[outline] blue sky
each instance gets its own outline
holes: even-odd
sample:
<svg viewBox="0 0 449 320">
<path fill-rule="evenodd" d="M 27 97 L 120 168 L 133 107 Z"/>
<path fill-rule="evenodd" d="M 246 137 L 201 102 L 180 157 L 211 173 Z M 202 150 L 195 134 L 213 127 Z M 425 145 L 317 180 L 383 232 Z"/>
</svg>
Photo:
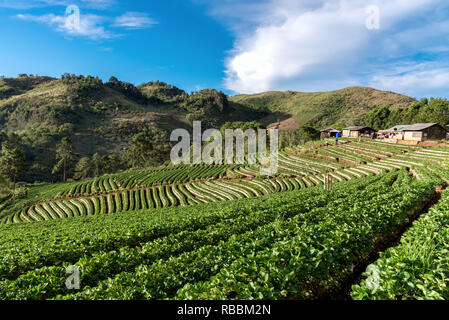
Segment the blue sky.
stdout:
<svg viewBox="0 0 449 320">
<path fill-rule="evenodd" d="M 22 1 L 23 5 L 19 6 L 11 1 L 11 8 L 0 7 L 0 35 L 4 48 L 0 53 L 0 74 L 15 76 L 19 73 L 59 76 L 64 72 L 97 75 L 106 80 L 113 75 L 122 80 L 137 84 L 153 80 L 159 80 L 171 83 L 189 91 L 199 88 L 213 87 L 222 88 L 223 64 L 226 53 L 233 45 L 232 37 L 224 26 L 215 19 L 205 14 L 205 9 L 200 5 L 184 0 L 156 1 L 128 1 L 124 4 L 116 1 L 104 7 L 99 7 L 80 1 L 70 1 L 80 6 L 80 20 L 87 19 L 99 21 L 74 35 L 60 27 L 58 22 L 51 22 L 55 17 L 48 15 L 65 16 L 66 5 L 55 5 L 47 6 L 44 2 L 30 1 Z M 127 16 L 149 19 L 128 19 L 128 25 L 135 20 L 137 25 L 133 27 L 123 26 L 115 26 L 115 21 L 128 13 L 135 13 Z"/>
<path fill-rule="evenodd" d="M 121 80 L 137 84 L 154 80 L 164 81 L 189 91 L 205 88 L 217 88 L 229 93 L 253 93 L 271 90 L 324 91 L 359 85 L 403 93 L 418 98 L 426 96 L 449 97 L 449 4 L 447 0 L 179 0 L 153 1 L 79 0 L 0 0 L 0 75 L 15 76 L 20 73 L 59 76 L 64 73 L 97 75 L 106 80 L 113 75 Z M 65 14 L 68 6 L 76 6 L 80 11 L 78 24 L 73 10 Z"/>
</svg>

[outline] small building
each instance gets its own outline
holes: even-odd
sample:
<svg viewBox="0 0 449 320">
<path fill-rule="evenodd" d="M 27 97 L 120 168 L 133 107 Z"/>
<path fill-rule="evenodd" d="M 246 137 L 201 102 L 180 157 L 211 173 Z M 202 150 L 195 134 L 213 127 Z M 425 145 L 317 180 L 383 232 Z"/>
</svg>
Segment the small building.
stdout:
<svg viewBox="0 0 449 320">
<path fill-rule="evenodd" d="M 353 126 L 355 127 L 351 127 L 343 129 L 343 137 L 350 138 L 366 137 L 370 137 L 371 135 L 376 133 L 376 130 L 366 126 Z"/>
<path fill-rule="evenodd" d="M 328 128 L 320 131 L 321 133 L 321 139 L 330 138 L 335 138 L 341 136 L 341 131 L 333 128 Z"/>
<path fill-rule="evenodd" d="M 448 130 L 437 123 L 420 123 L 406 126 L 402 128 L 403 134 L 403 140 L 414 141 L 440 140 L 445 140 L 448 132 Z"/>
<path fill-rule="evenodd" d="M 405 128 L 406 128 L 410 125 L 397 125 L 389 129 L 385 130 L 386 131 L 391 133 L 396 132 L 403 132 Z"/>
<path fill-rule="evenodd" d="M 397 125 L 393 127 L 392 128 L 384 130 L 380 130 L 378 131 L 379 137 L 392 139 L 403 140 L 404 133 L 404 129 L 409 126 L 407 125 Z"/>
</svg>

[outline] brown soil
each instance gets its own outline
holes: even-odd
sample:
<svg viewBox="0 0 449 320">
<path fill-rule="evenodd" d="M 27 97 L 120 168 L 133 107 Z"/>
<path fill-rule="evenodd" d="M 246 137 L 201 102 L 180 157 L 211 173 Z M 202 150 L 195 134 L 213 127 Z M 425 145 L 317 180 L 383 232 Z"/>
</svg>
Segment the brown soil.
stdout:
<svg viewBox="0 0 449 320">
<path fill-rule="evenodd" d="M 279 127 L 279 131 L 289 131 L 298 130 L 299 128 L 299 126 L 295 119 L 292 117 L 290 118 L 289 118 L 280 122 Z"/>
</svg>

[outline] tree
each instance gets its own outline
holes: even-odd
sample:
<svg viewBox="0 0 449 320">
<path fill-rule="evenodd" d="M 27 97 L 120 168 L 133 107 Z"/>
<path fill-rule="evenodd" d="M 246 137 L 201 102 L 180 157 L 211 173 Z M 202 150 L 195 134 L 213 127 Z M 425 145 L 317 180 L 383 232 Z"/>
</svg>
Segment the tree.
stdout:
<svg viewBox="0 0 449 320">
<path fill-rule="evenodd" d="M 118 83 L 120 82 L 117 77 L 113 76 L 111 76 L 108 82 L 111 83 Z"/>
<path fill-rule="evenodd" d="M 4 177 L 0 175 L 0 198 L 6 196 L 10 194 L 10 183 Z"/>
<path fill-rule="evenodd" d="M 59 160 L 53 168 L 52 174 L 56 174 L 62 170 L 63 174 L 63 181 L 66 182 L 67 173 L 67 169 L 74 165 L 74 163 L 77 159 L 79 155 L 74 152 L 74 147 L 71 140 L 65 136 L 61 141 L 61 143 L 57 146 L 56 153 L 56 159 Z"/>
<path fill-rule="evenodd" d="M 0 160 L 0 174 L 5 178 L 9 180 L 13 183 L 13 190 L 15 190 L 16 183 L 26 171 L 26 159 L 23 151 L 15 147 L 7 141 L 2 143 L 2 148 Z"/>
<path fill-rule="evenodd" d="M 290 130 L 288 131 L 280 131 L 279 134 L 279 139 L 280 145 L 282 149 L 286 147 L 291 147 L 295 146 L 300 145 L 303 140 L 304 140 L 303 135 L 302 135 L 300 130 Z"/>
<path fill-rule="evenodd" d="M 309 125 L 304 125 L 299 129 L 301 137 L 304 139 L 304 143 L 305 142 L 319 139 L 320 133 L 318 130 L 313 127 Z"/>
<path fill-rule="evenodd" d="M 94 167 L 92 160 L 88 157 L 84 157 L 80 159 L 75 168 L 75 173 L 74 178 L 77 179 L 85 179 L 92 176 L 93 171 Z"/>
<path fill-rule="evenodd" d="M 373 128 L 377 130 L 382 129 L 387 129 L 387 125 L 389 122 L 389 117 L 391 112 L 388 106 L 380 106 L 382 107 L 377 107 L 371 110 L 369 114 L 366 116 L 365 121 L 365 125 L 366 125 Z"/>
<path fill-rule="evenodd" d="M 143 133 L 139 133 L 134 136 L 131 142 L 130 146 L 127 150 L 124 155 L 124 159 L 130 167 L 137 168 L 141 168 L 147 166 L 152 155 L 154 148 L 148 136 Z"/>
<path fill-rule="evenodd" d="M 103 163 L 102 158 L 99 154 L 98 152 L 94 154 L 92 158 L 93 172 L 95 177 L 97 177 L 101 175 Z"/>
<path fill-rule="evenodd" d="M 226 128 L 227 129 L 236 130 L 236 129 L 240 129 L 243 131 L 247 131 L 245 130 L 251 129 L 255 130 L 255 131 L 257 135 L 257 130 L 262 128 L 262 125 L 257 121 L 236 121 L 234 122 L 226 122 L 221 126 L 220 131 L 223 137 L 224 137 Z"/>
<path fill-rule="evenodd" d="M 227 96 L 223 92 L 210 89 L 205 89 L 190 95 L 181 105 L 188 113 L 187 117 L 186 117 L 189 122 L 198 121 L 202 121 L 204 126 L 210 128 L 217 127 L 220 123 L 223 117 L 223 113 L 227 111 L 229 106 L 229 102 Z"/>
<path fill-rule="evenodd" d="M 114 173 L 121 169 L 123 165 L 122 161 L 117 155 L 113 154 L 112 155 L 104 156 L 102 157 L 103 171 L 105 173 Z"/>
</svg>

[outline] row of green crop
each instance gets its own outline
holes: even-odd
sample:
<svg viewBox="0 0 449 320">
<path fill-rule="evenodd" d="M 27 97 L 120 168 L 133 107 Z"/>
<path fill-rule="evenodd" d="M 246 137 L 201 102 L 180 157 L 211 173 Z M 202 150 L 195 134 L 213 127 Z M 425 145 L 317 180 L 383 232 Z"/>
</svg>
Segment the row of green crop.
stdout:
<svg viewBox="0 0 449 320">
<path fill-rule="evenodd" d="M 169 259 L 174 256 L 202 248 L 208 245 L 217 245 L 220 241 L 224 241 L 231 237 L 248 232 L 266 224 L 273 222 L 280 217 L 262 208 L 255 208 L 249 212 L 242 206 L 241 209 L 230 215 L 224 220 L 200 230 L 190 230 L 177 233 L 134 247 L 125 247 L 112 251 L 95 253 L 91 256 L 81 258 L 75 265 L 80 267 L 81 283 L 83 288 L 94 285 L 100 280 L 105 279 L 115 274 L 132 270 L 136 267 L 143 264 L 150 264 L 160 259 Z M 58 294 L 66 294 L 65 280 L 67 277 L 64 266 L 50 266 L 31 271 L 14 280 L 1 282 L 3 288 L 0 298 L 7 299 L 37 299 L 50 298 Z M 282 214 L 283 220 L 293 217 L 314 207 L 326 206 L 332 199 L 348 197 L 351 193 L 350 189 L 340 193 L 327 194 L 315 189 L 308 192 L 304 192 L 294 196 L 294 203 L 283 203 L 278 209 Z M 370 181 L 365 181 L 351 188 L 352 191 L 367 186 Z M 30 283 L 40 284 L 37 286 L 30 286 Z M 290 199 L 293 195 L 286 194 Z"/>
<path fill-rule="evenodd" d="M 376 245 L 384 241 L 385 235 L 391 234 L 403 225 L 411 214 L 431 197 L 438 179 L 429 179 L 422 183 L 418 182 L 410 183 L 403 172 L 400 180 L 395 188 L 388 188 L 388 184 L 377 184 L 340 201 L 336 201 L 327 208 L 310 210 L 312 216 L 302 224 L 297 224 L 294 234 L 262 250 L 253 251 L 242 259 L 237 259 L 222 268 L 216 275 L 205 281 L 193 281 L 183 286 L 172 298 L 179 299 L 276 299 L 290 298 L 310 299 L 327 297 L 340 287 L 352 274 L 355 266 L 372 254 Z M 105 292 L 107 297 L 112 288 L 108 288 Z"/>
<path fill-rule="evenodd" d="M 319 153 L 320 154 L 326 156 L 331 156 L 339 159 L 346 160 L 357 163 L 368 162 L 376 160 L 376 158 L 374 157 L 370 157 L 364 154 L 352 152 L 340 147 L 330 147 L 328 148 L 320 148 Z"/>
<path fill-rule="evenodd" d="M 88 254 L 102 250 L 115 250 L 123 246 L 131 246 L 176 232 L 180 232 L 184 230 L 193 230 L 222 220 L 236 212 L 250 212 L 254 209 L 268 202 L 275 203 L 284 201 L 284 195 L 270 195 L 270 196 L 238 202 L 217 202 L 194 207 L 165 209 L 151 212 L 135 212 L 119 213 L 113 216 L 106 215 L 81 217 L 65 220 L 63 225 L 55 221 L 48 221 L 33 224 L 33 229 L 26 225 L 0 225 L 0 277 L 12 278 L 26 271 L 47 265 L 52 265 L 59 261 L 74 262 L 84 254 Z M 301 191 L 306 195 L 311 196 L 322 192 L 321 188 L 311 188 Z M 164 212 L 164 219 L 160 221 L 158 212 Z"/>
<path fill-rule="evenodd" d="M 325 172 L 331 170 L 335 170 L 346 166 L 342 164 L 337 162 L 329 162 L 324 160 L 313 158 L 313 155 L 308 156 L 300 154 L 296 154 L 294 155 L 282 155 L 279 157 L 280 161 L 289 162 L 290 165 L 304 168 L 308 168 L 316 172 Z"/>
<path fill-rule="evenodd" d="M 368 157 L 373 161 L 379 158 L 383 158 L 388 157 L 393 155 L 393 153 L 379 150 L 365 147 L 356 146 L 352 144 L 345 144 L 340 146 L 341 150 L 343 150 L 352 154 L 363 154 L 363 155 Z"/>
<path fill-rule="evenodd" d="M 69 197 L 81 196 L 85 195 L 85 196 L 94 194 L 111 192 L 119 189 L 119 187 L 113 179 L 108 176 L 104 176 L 96 179 L 78 183 L 73 186 L 65 192 L 58 194 L 58 197 L 71 196 Z"/>
<path fill-rule="evenodd" d="M 17 223 L 69 218 L 79 216 L 103 214 L 109 214 L 126 211 L 160 208 L 179 205 L 183 206 L 192 205 L 213 201 L 238 199 L 258 196 L 270 193 L 274 193 L 294 190 L 304 188 L 306 184 L 310 186 L 322 184 L 323 177 L 303 177 L 299 179 L 282 177 L 274 179 L 258 179 L 249 183 L 244 179 L 237 182 L 229 181 L 215 181 L 203 184 L 198 189 L 198 184 L 186 184 L 162 185 L 144 189 L 125 190 L 117 193 L 108 193 L 98 196 L 53 200 L 34 205 L 25 210 L 21 210 L 17 214 L 6 217 L 0 221 L 4 224 Z"/>
<path fill-rule="evenodd" d="M 38 299 L 67 294 L 64 284 L 67 276 L 61 262 L 66 266 L 75 263 L 81 268 L 83 290 L 79 293 L 58 297 L 66 299 L 90 299 L 225 298 L 281 298 L 290 297 L 311 298 L 320 297 L 333 291 L 351 274 L 353 266 L 366 258 L 383 238 L 403 225 L 410 214 L 432 196 L 435 186 L 442 183 L 429 169 L 417 168 L 422 181 L 412 181 L 406 170 L 391 173 L 378 177 L 369 177 L 336 184 L 334 191 L 327 192 L 314 188 L 238 202 L 225 202 L 179 209 L 162 209 L 164 220 L 157 220 L 149 215 L 130 212 L 128 222 L 111 228 L 109 215 L 90 217 L 89 224 L 78 221 L 79 234 L 72 233 L 70 238 L 62 226 L 40 234 L 38 241 L 45 246 L 53 242 L 48 238 L 55 237 L 69 253 L 63 258 L 57 258 L 60 251 L 53 252 L 53 262 L 42 263 L 41 256 L 47 251 L 35 252 L 40 257 L 23 261 L 18 264 L 22 271 L 18 273 L 11 272 L 0 284 L 2 299 Z M 15 243 L 9 241 L 20 232 L 34 233 L 29 229 L 0 227 L 0 244 L 6 244 L 9 250 L 0 245 L 0 251 L 7 259 L 14 255 Z M 102 236 L 102 241 L 88 236 L 90 228 L 99 228 L 95 222 L 102 225 L 110 238 Z M 123 227 L 134 241 L 117 240 L 122 232 L 118 226 Z M 214 211 L 203 222 L 193 219 L 206 213 L 201 208 Z M 140 226 L 146 222 L 144 218 L 151 220 L 154 225 L 146 223 L 146 229 Z M 81 218 L 76 218 L 64 226 L 71 230 L 70 225 Z M 71 245 L 79 247 L 77 251 L 69 251 Z M 158 236 L 154 236 L 158 226 L 162 231 Z M 286 183 L 285 188 L 291 188 L 291 183 Z M 164 224 L 172 218 L 170 225 Z M 196 224 L 192 228 L 187 222 Z M 140 220 L 136 225 L 134 218 Z M 43 226 L 52 224 L 47 222 Z"/>
<path fill-rule="evenodd" d="M 176 165 L 178 166 L 167 167 L 163 170 L 147 172 L 128 173 L 127 175 L 122 175 L 118 180 L 123 188 L 131 188 L 137 186 L 150 186 L 163 183 L 170 184 L 174 183 L 191 181 L 200 179 L 217 178 L 225 176 L 227 171 L 239 167 L 236 165 Z"/>
<path fill-rule="evenodd" d="M 402 150 L 397 148 L 393 145 L 392 149 L 388 148 L 384 148 L 380 145 L 381 146 L 372 145 L 361 142 L 362 143 L 353 142 L 352 143 L 341 145 L 342 148 L 346 149 L 351 148 L 357 150 L 359 150 L 365 152 L 369 152 L 376 155 L 383 156 L 387 156 L 389 157 L 401 152 Z"/>
<path fill-rule="evenodd" d="M 400 245 L 389 249 L 381 254 L 379 259 L 373 264 L 368 267 L 364 280 L 358 285 L 353 286 L 351 294 L 353 298 L 358 300 L 425 299 L 432 300 L 449 299 L 449 193 L 449 189 L 444 191 L 439 202 L 415 222 L 411 228 L 402 236 Z M 431 165 L 430 170 L 439 174 L 447 181 L 449 181 L 449 169 Z M 418 173 L 422 175 L 430 175 L 422 167 Z"/>
<path fill-rule="evenodd" d="M 166 194 L 170 189 L 168 186 L 162 189 L 156 188 L 141 189 L 124 191 L 119 193 L 111 193 L 99 196 L 85 197 L 75 199 L 57 200 L 45 202 L 41 204 L 34 205 L 23 211 L 17 214 L 17 221 L 14 220 L 14 216 L 7 217 L 2 220 L 2 224 L 36 221 L 43 221 L 55 219 L 62 219 L 80 216 L 104 214 L 110 214 L 124 211 L 141 210 L 165 207 L 177 205 L 176 199 L 168 198 Z"/>
<path fill-rule="evenodd" d="M 402 153 L 403 151 L 412 152 L 418 150 L 425 149 L 425 147 L 417 145 L 411 145 L 395 144 L 387 142 L 376 141 L 366 140 L 362 140 L 361 142 L 357 142 L 355 141 L 351 142 L 351 146 L 352 145 L 360 146 L 366 148 L 370 148 L 381 151 L 389 152 L 395 154 Z"/>
<path fill-rule="evenodd" d="M 184 287 L 190 288 L 200 281 L 206 281 L 237 261 L 245 261 L 258 253 L 283 244 L 294 236 L 304 226 L 311 224 L 315 225 L 320 219 L 320 212 L 323 220 L 336 205 L 341 208 L 350 208 L 354 203 L 355 199 L 372 199 L 372 193 L 368 194 L 365 190 L 372 189 L 371 180 L 361 188 L 360 182 L 365 179 L 360 179 L 358 184 L 352 186 L 348 182 L 345 189 L 340 189 L 330 193 L 325 193 L 321 200 L 321 205 L 313 204 L 313 199 L 297 198 L 289 199 L 278 206 L 270 205 L 264 210 L 267 218 L 271 216 L 271 221 L 265 224 L 261 223 L 257 228 L 243 233 L 235 233 L 227 239 L 216 244 L 206 244 L 198 249 L 155 261 L 151 264 L 144 263 L 136 267 L 134 272 L 121 272 L 113 278 L 102 281 L 95 287 L 89 287 L 79 293 L 59 298 L 72 299 L 161 299 L 178 297 L 177 294 L 182 296 L 182 291 L 177 291 Z M 379 189 L 383 189 L 393 181 L 396 174 L 390 174 L 379 184 L 375 184 Z M 238 273 L 226 275 L 230 282 Z M 233 294 L 224 296 L 224 298 L 234 298 Z M 252 211 L 251 216 L 258 213 Z"/>
<path fill-rule="evenodd" d="M 228 214 L 224 220 L 197 230 L 187 230 L 169 235 L 136 247 L 125 247 L 118 250 L 94 253 L 91 257 L 85 256 L 76 263 L 80 268 L 81 282 L 84 289 L 95 285 L 99 280 L 107 278 L 115 274 L 133 270 L 137 267 L 154 263 L 163 269 L 164 260 L 168 259 L 167 271 L 171 270 L 175 261 L 184 261 L 185 257 L 196 257 L 196 249 L 203 253 L 211 246 L 220 246 L 223 241 L 238 237 L 244 238 L 257 237 L 260 248 L 264 245 L 260 236 L 265 236 L 267 241 L 274 238 L 267 230 L 277 225 L 280 221 L 284 222 L 289 219 L 305 213 L 312 208 L 325 207 L 334 200 L 351 196 L 357 190 L 361 190 L 379 178 L 352 183 L 351 188 L 342 188 L 332 193 L 325 193 L 315 187 L 302 192 L 286 193 L 283 199 L 278 197 L 262 198 L 248 206 L 244 203 Z M 36 299 L 49 298 L 59 294 L 66 294 L 65 282 L 66 276 L 64 266 L 50 266 L 29 272 L 12 281 L 4 281 L 1 297 L 5 299 Z M 161 277 L 161 270 L 154 276 Z M 167 273 L 166 278 L 173 277 Z M 30 285 L 31 283 L 38 284 L 37 286 Z M 272 208 L 276 208 L 276 215 Z M 292 220 L 291 225 L 295 224 Z M 265 225 L 269 227 L 260 227 Z"/>
<path fill-rule="evenodd" d="M 210 166 L 202 165 L 179 165 L 177 166 L 169 166 L 133 171 L 129 171 L 118 174 L 104 176 L 93 180 L 82 182 L 35 186 L 31 187 L 27 198 L 12 202 L 10 201 L 5 202 L 0 213 L 0 217 L 7 217 L 10 222 L 14 219 L 20 220 L 19 213 L 22 209 L 40 201 L 50 200 L 56 198 L 89 196 L 119 190 L 130 189 L 140 186 L 145 180 L 145 186 L 199 179 L 205 179 L 223 176 L 229 169 L 234 170 L 240 166 L 214 165 Z M 316 159 L 312 160 L 299 154 L 295 156 L 289 156 L 285 159 L 285 154 L 281 153 L 279 164 L 293 170 L 306 170 L 310 173 L 316 170 L 322 172 L 330 170 L 329 164 L 335 168 L 340 168 L 342 164 L 334 163 L 330 164 Z M 349 145 L 354 147 L 365 148 L 368 150 L 391 150 L 399 154 L 402 150 L 408 150 L 413 151 L 417 147 L 402 146 L 376 142 L 364 142 L 353 142 Z M 288 175 L 297 173 L 288 170 L 284 173 Z M 250 175 L 257 175 L 257 169 L 256 172 L 251 172 Z M 292 164 L 286 164 L 285 160 L 294 163 Z M 429 149 L 422 149 L 425 153 Z M 255 170 L 248 168 L 249 172 Z"/>
<path fill-rule="evenodd" d="M 128 189 L 138 186 L 151 186 L 156 184 L 182 182 L 194 180 L 198 179 L 223 177 L 226 173 L 228 169 L 232 169 L 237 166 L 221 165 L 180 165 L 176 166 L 166 166 L 157 168 L 147 169 L 136 171 L 129 171 L 114 175 L 109 175 L 84 182 L 77 183 L 64 192 L 58 194 L 58 196 L 71 196 L 90 195 L 118 190 L 119 188 Z"/>
<path fill-rule="evenodd" d="M 280 154 L 282 155 L 279 156 L 278 165 L 282 167 L 282 168 L 286 168 L 292 170 L 300 175 L 307 175 L 319 173 L 323 171 L 323 169 L 321 166 L 317 166 L 313 163 L 308 162 L 308 160 L 304 159 L 304 161 L 296 161 L 287 155 Z"/>
</svg>

